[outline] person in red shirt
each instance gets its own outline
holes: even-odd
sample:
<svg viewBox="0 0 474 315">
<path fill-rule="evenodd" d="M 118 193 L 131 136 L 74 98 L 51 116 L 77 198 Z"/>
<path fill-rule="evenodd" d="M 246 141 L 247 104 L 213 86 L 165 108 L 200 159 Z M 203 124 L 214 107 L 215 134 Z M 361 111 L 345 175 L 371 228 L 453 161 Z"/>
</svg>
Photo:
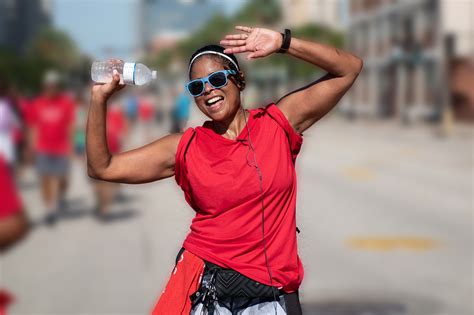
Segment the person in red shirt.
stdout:
<svg viewBox="0 0 474 315">
<path fill-rule="evenodd" d="M 27 234 L 29 227 L 28 222 L 22 208 L 23 208 L 11 175 L 10 170 L 4 158 L 0 154 L 0 240 L 0 254 L 9 249 Z M 0 315 L 6 314 L 8 305 L 13 301 L 13 297 L 4 288 L 0 287 Z"/>
<path fill-rule="evenodd" d="M 144 139 L 149 140 L 152 136 L 152 126 L 154 115 L 155 109 L 151 97 L 147 96 L 143 96 L 139 98 L 138 111 L 140 123 L 143 133 Z"/>
<path fill-rule="evenodd" d="M 44 83 L 44 89 L 42 94 L 34 100 L 32 112 L 34 145 L 36 153 L 36 167 L 41 180 L 41 188 L 43 200 L 47 210 L 46 223 L 50 224 L 54 224 L 57 219 L 58 211 L 65 208 L 65 195 L 67 190 L 73 137 L 75 105 L 72 99 L 60 90 L 60 86 L 59 75 L 55 72 L 49 72 L 45 74 Z"/>
<path fill-rule="evenodd" d="M 301 314 L 298 292 L 304 273 L 297 249 L 296 224 L 296 176 L 295 165 L 302 143 L 302 133 L 329 112 L 352 85 L 362 68 L 362 60 L 349 53 L 319 43 L 293 38 L 289 29 L 284 34 L 267 29 L 236 26 L 241 33 L 228 35 L 220 43 L 225 46 L 208 45 L 194 52 L 189 63 L 189 82 L 186 87 L 200 110 L 209 118 L 201 127 L 189 128 L 183 133 L 171 134 L 141 148 L 118 154 L 112 154 L 107 146 L 104 126 L 107 101 L 113 93 L 121 89 L 120 78 L 117 74 L 111 83 L 93 86 L 87 133 L 88 172 L 91 177 L 114 182 L 133 183 L 145 183 L 174 176 L 188 203 L 196 213 L 169 281 L 152 314 L 214 314 L 218 313 Z M 324 77 L 282 97 L 279 101 L 257 109 L 245 110 L 241 102 L 241 92 L 245 87 L 245 79 L 234 53 L 246 53 L 249 60 L 269 56 L 277 52 L 285 53 L 329 72 Z"/>
</svg>

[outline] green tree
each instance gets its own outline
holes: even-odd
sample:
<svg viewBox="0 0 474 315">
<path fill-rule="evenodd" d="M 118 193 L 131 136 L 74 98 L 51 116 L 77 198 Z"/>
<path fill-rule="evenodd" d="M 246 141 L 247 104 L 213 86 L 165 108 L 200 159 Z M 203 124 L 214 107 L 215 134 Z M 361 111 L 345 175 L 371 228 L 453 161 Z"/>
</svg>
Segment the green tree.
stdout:
<svg viewBox="0 0 474 315">
<path fill-rule="evenodd" d="M 166 71 L 173 58 L 177 58 L 185 65 L 188 59 L 194 51 L 200 47 L 205 43 L 218 43 L 223 37 L 226 34 L 235 32 L 234 25 L 242 25 L 257 26 L 273 28 L 281 21 L 282 15 L 280 6 L 278 1 L 272 0 L 253 0 L 244 5 L 234 16 L 228 17 L 220 14 L 216 15 L 212 18 L 199 29 L 180 42 L 176 50 L 165 50 L 158 55 L 150 58 L 161 71 Z M 276 54 L 268 58 L 258 59 L 252 62 L 252 69 L 277 68 L 285 72 L 288 80 L 307 80 L 312 78 L 321 74 L 316 68 L 300 60 L 283 55 Z M 344 46 L 344 38 L 342 33 L 322 25 L 314 24 L 308 24 L 291 30 L 294 37 L 321 42 L 340 48 Z"/>
<path fill-rule="evenodd" d="M 19 87 L 23 90 L 34 92 L 38 90 L 40 86 L 43 73 L 48 69 L 53 68 L 63 72 L 66 76 L 75 77 L 79 74 L 81 78 L 85 78 L 86 68 L 88 74 L 90 71 L 90 61 L 86 60 L 79 52 L 75 44 L 68 34 L 61 31 L 50 28 L 41 30 L 29 45 L 26 55 L 21 55 L 15 54 L 12 50 L 7 47 L 0 48 L 0 72 L 10 83 Z"/>
<path fill-rule="evenodd" d="M 62 71 L 68 71 L 73 69 L 79 65 L 80 59 L 80 55 L 76 46 L 76 45 L 67 33 L 51 28 L 44 28 L 32 42 L 28 50 L 28 58 L 37 59 Z"/>
</svg>

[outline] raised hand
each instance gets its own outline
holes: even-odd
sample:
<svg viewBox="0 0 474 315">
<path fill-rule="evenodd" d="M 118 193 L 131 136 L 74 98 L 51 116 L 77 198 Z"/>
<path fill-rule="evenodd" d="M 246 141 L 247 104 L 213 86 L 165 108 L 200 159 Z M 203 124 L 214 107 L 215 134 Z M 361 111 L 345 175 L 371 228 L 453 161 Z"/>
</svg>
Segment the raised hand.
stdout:
<svg viewBox="0 0 474 315">
<path fill-rule="evenodd" d="M 114 69 L 112 81 L 109 83 L 104 84 L 100 83 L 97 83 L 93 85 L 91 93 L 92 98 L 99 101 L 103 102 L 108 100 L 114 93 L 124 88 L 125 86 L 126 85 L 120 83 L 120 76 L 116 69 L 115 71 Z M 114 61 L 118 61 L 116 60 L 111 60 Z"/>
<path fill-rule="evenodd" d="M 245 26 L 236 26 L 235 29 L 244 32 L 239 34 L 232 34 L 226 35 L 224 39 L 220 41 L 220 44 L 226 47 L 224 53 L 243 53 L 248 52 L 247 58 L 248 60 L 267 56 L 279 50 L 282 44 L 282 35 L 278 32 L 263 28 L 253 28 Z"/>
</svg>

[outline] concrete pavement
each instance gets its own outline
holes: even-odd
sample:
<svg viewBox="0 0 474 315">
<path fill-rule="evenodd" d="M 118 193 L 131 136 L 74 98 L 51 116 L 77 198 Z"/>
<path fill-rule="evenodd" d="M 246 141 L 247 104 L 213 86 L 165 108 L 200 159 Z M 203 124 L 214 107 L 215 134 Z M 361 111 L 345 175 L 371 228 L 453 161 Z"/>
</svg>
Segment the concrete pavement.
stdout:
<svg viewBox="0 0 474 315">
<path fill-rule="evenodd" d="M 300 295 L 306 314 L 343 315 L 409 315 L 465 315 L 472 314 L 473 241 L 472 128 L 446 139 L 437 139 L 430 128 L 418 126 L 404 128 L 392 122 L 348 122 L 337 117 L 328 117 L 305 133 L 303 148 L 297 162 L 299 192 L 298 203 L 299 247 L 306 273 Z M 121 186 L 127 201 L 114 205 L 117 221 L 104 225 L 96 222 L 89 213 L 93 203 L 93 196 L 83 165 L 77 160 L 73 168 L 69 216 L 52 229 L 38 225 L 27 240 L 1 260 L 1 282 L 18 297 L 11 313 L 17 315 L 116 314 L 133 315 L 147 313 L 163 288 L 180 245 L 186 234 L 193 215 L 173 179 L 139 186 L 125 185 Z M 43 211 L 34 173 L 29 172 L 21 191 L 26 206 L 33 220 L 41 218 Z M 135 143 L 141 138 L 138 131 L 131 141 Z"/>
</svg>

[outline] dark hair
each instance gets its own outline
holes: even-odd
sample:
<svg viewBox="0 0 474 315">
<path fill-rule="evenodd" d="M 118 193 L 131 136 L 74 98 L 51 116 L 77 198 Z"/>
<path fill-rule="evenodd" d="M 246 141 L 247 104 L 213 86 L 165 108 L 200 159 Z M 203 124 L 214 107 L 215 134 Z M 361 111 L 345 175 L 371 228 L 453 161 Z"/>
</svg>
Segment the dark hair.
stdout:
<svg viewBox="0 0 474 315">
<path fill-rule="evenodd" d="M 189 76 L 190 78 L 192 65 L 191 62 L 195 56 L 205 51 L 212 51 L 224 54 L 230 58 L 234 61 L 238 68 L 236 68 L 234 64 L 227 59 L 223 57 L 216 54 L 210 54 L 202 55 L 207 57 L 214 58 L 219 62 L 225 66 L 227 66 L 232 70 L 234 70 L 238 72 L 240 71 L 240 66 L 237 59 L 234 54 L 232 54 L 224 53 L 225 48 L 219 45 L 218 45 L 210 44 L 212 45 L 207 45 L 200 48 L 193 53 L 189 61 Z M 203 56 L 201 56 L 194 60 L 193 63 L 197 60 Z"/>
</svg>

